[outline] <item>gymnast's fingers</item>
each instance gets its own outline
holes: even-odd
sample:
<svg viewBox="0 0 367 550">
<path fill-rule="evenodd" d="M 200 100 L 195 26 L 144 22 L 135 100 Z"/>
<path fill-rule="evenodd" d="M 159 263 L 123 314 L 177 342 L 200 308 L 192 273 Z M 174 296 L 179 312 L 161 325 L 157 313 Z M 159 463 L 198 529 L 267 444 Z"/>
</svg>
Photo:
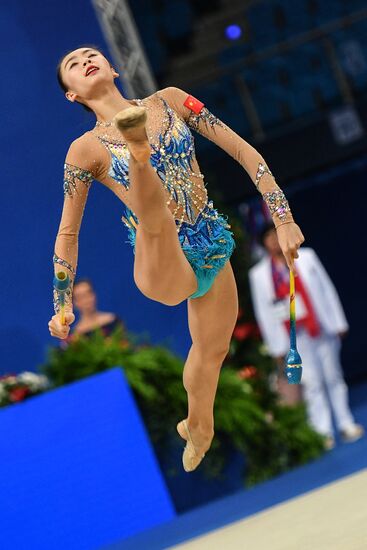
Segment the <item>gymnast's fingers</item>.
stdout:
<svg viewBox="0 0 367 550">
<path fill-rule="evenodd" d="M 61 323 L 61 318 L 60 314 L 55 314 L 49 322 L 48 324 L 49 330 L 51 335 L 58 338 L 63 339 L 67 337 L 69 333 L 70 329 L 69 325 L 74 321 L 75 317 L 73 313 L 67 312 L 66 311 L 65 316 L 66 323 L 65 325 Z"/>
<path fill-rule="evenodd" d="M 285 248 L 287 249 L 283 250 L 283 254 L 285 258 L 287 265 L 290 270 L 294 272 L 294 258 L 299 256 L 295 256 L 295 252 L 290 248 Z"/>
</svg>

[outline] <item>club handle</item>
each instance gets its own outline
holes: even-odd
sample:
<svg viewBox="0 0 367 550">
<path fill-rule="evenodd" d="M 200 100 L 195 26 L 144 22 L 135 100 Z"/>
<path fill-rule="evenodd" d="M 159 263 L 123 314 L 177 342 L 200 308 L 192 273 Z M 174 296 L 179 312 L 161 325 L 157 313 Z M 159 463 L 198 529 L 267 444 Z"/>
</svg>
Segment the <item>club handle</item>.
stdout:
<svg viewBox="0 0 367 550">
<path fill-rule="evenodd" d="M 61 324 L 64 325 L 66 324 L 65 315 L 65 294 L 70 286 L 70 279 L 68 275 L 65 271 L 58 271 L 54 276 L 53 285 L 58 294 L 59 301 L 60 307 L 60 314 Z"/>
<path fill-rule="evenodd" d="M 296 299 L 295 290 L 295 283 L 294 272 L 290 269 L 290 288 L 289 292 L 290 308 L 290 349 L 296 349 L 296 310 L 295 297 Z"/>
</svg>

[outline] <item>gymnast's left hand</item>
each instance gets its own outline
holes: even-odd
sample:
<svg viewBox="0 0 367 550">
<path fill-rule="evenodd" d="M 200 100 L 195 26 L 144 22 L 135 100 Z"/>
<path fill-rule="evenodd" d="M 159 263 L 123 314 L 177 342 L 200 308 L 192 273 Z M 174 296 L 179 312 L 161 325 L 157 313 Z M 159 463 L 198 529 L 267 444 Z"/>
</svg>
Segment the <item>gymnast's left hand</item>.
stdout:
<svg viewBox="0 0 367 550">
<path fill-rule="evenodd" d="M 299 257 L 298 253 L 298 249 L 305 240 L 303 235 L 299 227 L 295 222 L 280 224 L 276 229 L 279 245 L 286 260 L 288 267 L 291 271 L 294 271 L 294 260 Z"/>
</svg>

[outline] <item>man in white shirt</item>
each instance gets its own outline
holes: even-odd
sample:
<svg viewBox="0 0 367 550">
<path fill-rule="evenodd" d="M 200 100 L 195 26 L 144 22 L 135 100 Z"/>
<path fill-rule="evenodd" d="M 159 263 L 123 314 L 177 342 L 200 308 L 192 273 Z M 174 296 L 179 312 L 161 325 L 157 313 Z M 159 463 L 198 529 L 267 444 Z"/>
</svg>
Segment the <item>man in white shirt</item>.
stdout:
<svg viewBox="0 0 367 550">
<path fill-rule="evenodd" d="M 296 305 L 297 327 L 297 347 L 303 362 L 302 388 L 310 422 L 315 430 L 326 437 L 326 448 L 331 449 L 335 444 L 332 420 L 332 412 L 343 441 L 350 442 L 359 439 L 364 433 L 364 427 L 355 423 L 348 402 L 348 391 L 343 375 L 340 359 L 341 338 L 348 332 L 348 324 L 335 287 L 313 249 L 301 246 L 296 264 Z M 289 349 L 289 271 L 278 243 L 274 225 L 267 225 L 262 233 L 261 239 L 266 252 L 265 256 L 249 271 L 250 288 L 256 317 L 261 333 L 270 353 L 283 367 L 279 376 L 284 384 L 285 377 L 284 373 L 285 357 Z"/>
</svg>

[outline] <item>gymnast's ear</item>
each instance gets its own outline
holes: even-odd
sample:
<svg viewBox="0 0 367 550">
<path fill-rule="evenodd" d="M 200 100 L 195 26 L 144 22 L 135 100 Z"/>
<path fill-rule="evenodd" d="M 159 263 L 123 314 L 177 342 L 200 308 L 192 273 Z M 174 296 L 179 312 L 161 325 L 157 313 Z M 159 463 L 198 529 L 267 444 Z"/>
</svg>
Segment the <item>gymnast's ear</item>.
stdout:
<svg viewBox="0 0 367 550">
<path fill-rule="evenodd" d="M 77 97 L 77 94 L 73 92 L 69 91 L 68 90 L 65 94 L 65 97 L 71 102 L 75 102 Z"/>
<path fill-rule="evenodd" d="M 112 74 L 114 78 L 119 77 L 119 73 L 111 66 L 111 68 Z"/>
</svg>

